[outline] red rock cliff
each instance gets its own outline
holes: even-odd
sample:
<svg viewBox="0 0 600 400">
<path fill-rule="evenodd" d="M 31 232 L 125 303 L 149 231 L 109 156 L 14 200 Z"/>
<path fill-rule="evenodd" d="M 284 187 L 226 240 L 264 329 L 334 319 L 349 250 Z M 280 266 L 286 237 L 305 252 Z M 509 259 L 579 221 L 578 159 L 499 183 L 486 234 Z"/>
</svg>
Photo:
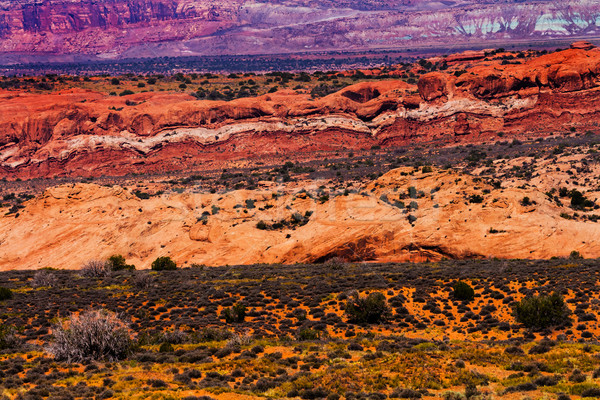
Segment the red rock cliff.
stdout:
<svg viewBox="0 0 600 400">
<path fill-rule="evenodd" d="M 92 92 L 74 91 L 46 95 L 6 92 L 0 93 L 0 176 L 25 178 L 38 176 L 119 174 L 159 170 L 182 169 L 207 161 L 259 157 L 290 152 L 312 154 L 317 150 L 366 149 L 374 145 L 391 146 L 420 142 L 447 143 L 483 141 L 496 138 L 498 131 L 516 137 L 526 133 L 528 137 L 563 132 L 574 126 L 580 130 L 595 129 L 600 116 L 597 106 L 599 99 L 600 50 L 571 49 L 538 58 L 519 65 L 498 65 L 475 66 L 459 77 L 439 72 L 424 75 L 416 87 L 400 81 L 384 81 L 360 83 L 318 100 L 289 91 L 231 101 L 200 101 L 183 94 L 147 93 L 117 98 Z"/>
</svg>

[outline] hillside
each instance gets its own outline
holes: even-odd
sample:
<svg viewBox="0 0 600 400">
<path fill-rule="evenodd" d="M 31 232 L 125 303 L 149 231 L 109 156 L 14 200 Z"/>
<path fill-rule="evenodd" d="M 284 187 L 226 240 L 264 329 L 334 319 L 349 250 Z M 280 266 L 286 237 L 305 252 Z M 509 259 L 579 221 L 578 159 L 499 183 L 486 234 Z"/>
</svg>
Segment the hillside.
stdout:
<svg viewBox="0 0 600 400">
<path fill-rule="evenodd" d="M 277 77 L 271 88 L 258 93 L 253 79 L 229 81 L 226 91 L 231 92 L 230 86 L 242 87 L 237 93 L 246 96 L 229 101 L 205 99 L 213 95 L 203 88 L 209 81 L 202 82 L 197 92 L 148 91 L 146 83 L 138 93 L 124 91 L 118 96 L 78 87 L 87 83 L 74 83 L 70 89 L 55 91 L 8 90 L 0 92 L 0 177 L 25 179 L 39 177 L 121 175 L 132 173 L 214 168 L 216 162 L 231 160 L 267 160 L 274 156 L 313 157 L 319 152 L 366 150 L 376 146 L 387 148 L 422 143 L 441 145 L 475 143 L 512 138 L 545 137 L 567 131 L 596 131 L 600 90 L 600 50 L 585 42 L 575 44 L 571 49 L 522 60 L 511 54 L 487 61 L 484 55 L 462 54 L 435 61 L 448 69 L 428 73 L 417 64 L 406 71 L 397 71 L 404 79 L 370 79 L 368 74 L 383 73 L 379 70 L 361 72 L 364 82 L 341 88 L 334 86 L 344 74 L 300 75 L 296 88 L 285 87 L 284 79 Z M 407 78 L 419 70 L 419 79 Z M 314 94 L 323 87 L 324 96 Z M 517 61 L 507 62 L 507 56 Z"/>
<path fill-rule="evenodd" d="M 46 60 L 65 61 L 71 60 L 231 54 L 267 54 L 315 51 L 366 50 L 388 48 L 424 48 L 435 46 L 452 50 L 456 45 L 478 46 L 495 42 L 500 45 L 515 43 L 525 46 L 540 40 L 557 40 L 599 37 L 596 23 L 600 10 L 598 3 L 586 1 L 477 1 L 473 0 L 439 1 L 407 0 L 388 2 L 361 0 L 317 2 L 310 0 L 261 1 L 253 0 L 202 1 L 194 0 L 144 0 L 99 2 L 95 0 L 75 1 L 40 1 L 20 0 L 0 2 L 0 58 L 9 63 L 17 60 L 35 62 Z"/>
</svg>

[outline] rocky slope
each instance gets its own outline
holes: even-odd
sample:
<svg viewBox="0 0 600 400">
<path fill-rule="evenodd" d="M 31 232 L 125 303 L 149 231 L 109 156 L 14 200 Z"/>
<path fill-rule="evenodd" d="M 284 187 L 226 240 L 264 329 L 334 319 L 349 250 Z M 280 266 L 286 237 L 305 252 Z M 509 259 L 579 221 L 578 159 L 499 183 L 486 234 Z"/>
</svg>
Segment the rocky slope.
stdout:
<svg viewBox="0 0 600 400">
<path fill-rule="evenodd" d="M 500 43 L 599 36 L 597 21 L 600 14 L 600 6 L 595 1 L 577 0 L 560 1 L 456 0 L 451 1 L 401 0 L 386 2 L 367 0 L 324 1 L 302 0 L 230 0 L 224 1 L 172 0 L 48 1 L 18 0 L 0 1 L 0 55 L 4 61 L 40 61 L 55 56 L 52 60 L 66 60 L 86 58 L 114 58 L 236 54 L 265 54 L 313 51 L 364 50 L 379 48 L 412 48 L 436 46 L 451 49 L 457 45 L 478 45 L 495 41 Z"/>
<path fill-rule="evenodd" d="M 583 131 L 596 129 L 599 117 L 597 104 L 600 99 L 600 51 L 589 44 L 577 43 L 572 49 L 550 54 L 519 64 L 503 65 L 496 61 L 479 61 L 463 75 L 440 72 L 427 73 L 414 85 L 392 80 L 360 83 L 320 99 L 289 90 L 231 101 L 199 101 L 185 94 L 155 92 L 117 97 L 79 90 L 50 94 L 0 92 L 0 176 L 12 179 L 34 177 L 120 175 L 127 173 L 201 168 L 208 161 L 266 157 L 277 154 L 313 154 L 318 150 L 367 149 L 375 145 L 388 146 L 422 143 L 450 144 L 458 142 L 478 142 L 503 137 L 540 136 L 564 132 L 570 129 Z"/>
<path fill-rule="evenodd" d="M 48 189 L 39 197 L 29 201 L 16 218 L 12 215 L 0 217 L 0 269 L 79 268 L 84 261 L 120 253 L 139 267 L 147 268 L 157 256 L 169 255 L 181 265 L 196 263 L 209 265 L 312 262 L 338 257 L 351 261 L 369 261 L 434 260 L 442 258 L 546 258 L 554 256 L 567 256 L 574 250 L 587 257 L 600 256 L 600 242 L 597 223 L 568 220 L 559 216 L 563 210 L 538 189 L 508 187 L 499 189 L 478 178 L 445 171 L 412 174 L 413 169 L 396 169 L 366 186 L 362 194 L 332 194 L 328 201 L 318 200 L 312 193 L 320 183 L 315 182 L 301 190 L 290 186 L 261 191 L 234 191 L 223 194 L 175 193 L 141 200 L 119 186 L 105 187 L 92 184 L 67 185 Z M 472 195 L 482 195 L 482 203 L 469 202 Z M 529 204 L 522 205 L 524 195 L 530 198 Z M 265 229 L 258 229 L 257 225 L 261 220 Z M 410 198 L 403 196 L 412 191 Z"/>
</svg>

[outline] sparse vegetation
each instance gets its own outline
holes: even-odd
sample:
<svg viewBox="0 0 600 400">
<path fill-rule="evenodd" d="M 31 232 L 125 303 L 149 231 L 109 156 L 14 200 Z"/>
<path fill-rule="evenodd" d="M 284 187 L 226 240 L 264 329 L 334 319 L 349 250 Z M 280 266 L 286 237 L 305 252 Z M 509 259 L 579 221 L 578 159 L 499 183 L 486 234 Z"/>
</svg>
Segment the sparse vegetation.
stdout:
<svg viewBox="0 0 600 400">
<path fill-rule="evenodd" d="M 470 392 L 471 397 L 493 394 L 499 398 L 535 388 L 544 395 L 554 395 L 556 389 L 575 394 L 593 386 L 594 332 L 598 325 L 593 308 L 598 272 L 595 260 L 577 259 L 566 266 L 564 258 L 549 261 L 495 260 L 450 261 L 408 264 L 344 263 L 340 269 L 326 263 L 311 265 L 270 265 L 234 267 L 187 268 L 163 275 L 147 271 L 113 274 L 103 278 L 79 277 L 76 271 L 50 271 L 61 284 L 49 290 L 31 290 L 30 281 L 38 271 L 16 271 L 0 273 L 0 284 L 20 294 L 3 302 L 3 328 L 11 326 L 0 362 L 3 371 L 23 367 L 22 373 L 3 378 L 3 383 L 35 392 L 45 382 L 57 393 L 78 395 L 82 385 L 64 386 L 64 379 L 101 383 L 95 386 L 114 391 L 113 397 L 130 397 L 154 394 L 177 386 L 196 396 L 208 389 L 228 393 L 270 391 L 275 397 L 286 398 L 294 390 L 309 395 L 293 376 L 300 376 L 325 392 L 356 399 L 356 388 L 390 398 L 442 397 L 449 387 L 462 396 Z M 509 314 L 521 293 L 532 298 L 531 277 L 552 287 L 577 287 L 562 303 L 573 311 L 572 323 L 553 325 L 543 329 L 556 329 L 551 333 L 517 325 Z M 107 325 L 103 318 L 115 321 L 115 340 L 93 342 L 119 345 L 115 351 L 74 351 L 75 338 L 102 336 L 113 329 L 83 329 L 92 335 L 73 335 L 71 319 L 87 316 L 91 306 L 122 310 L 117 323 L 112 312 L 98 310 L 101 328 Z M 468 303 L 454 301 L 454 288 L 461 281 L 478 292 Z M 377 374 L 363 372 L 375 367 L 380 371 L 394 371 L 394 385 L 381 385 Z M 153 281 L 142 290 L 135 285 L 138 276 L 151 277 Z M 36 372 L 53 363 L 63 368 L 57 371 L 38 376 Z M 55 310 L 68 310 L 71 320 L 55 321 Z M 57 343 L 69 343 L 64 353 L 46 353 Z M 56 341 L 55 331 L 73 339 Z M 451 342 L 438 339 L 441 335 L 454 336 Z M 561 341 L 542 339 L 547 333 Z M 134 336 L 136 347 L 127 347 Z M 563 363 L 565 353 L 572 364 Z M 332 377 L 323 380 L 323 371 Z M 102 349 L 94 345 L 82 349 Z M 428 377 L 415 382 L 415 376 Z"/>
</svg>

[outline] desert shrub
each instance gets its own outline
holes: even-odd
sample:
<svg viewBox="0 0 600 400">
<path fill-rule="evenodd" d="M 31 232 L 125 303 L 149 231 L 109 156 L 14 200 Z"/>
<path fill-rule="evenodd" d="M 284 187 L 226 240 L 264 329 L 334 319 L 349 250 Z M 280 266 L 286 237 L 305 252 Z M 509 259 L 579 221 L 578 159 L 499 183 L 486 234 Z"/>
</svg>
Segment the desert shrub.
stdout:
<svg viewBox="0 0 600 400">
<path fill-rule="evenodd" d="M 166 331 L 163 335 L 164 341 L 173 344 L 181 344 L 187 342 L 189 339 L 189 335 L 185 332 L 181 330 L 177 329 L 173 330 L 170 330 Z"/>
<path fill-rule="evenodd" d="M 558 375 L 551 375 L 549 376 L 545 375 L 539 377 L 534 380 L 534 383 L 538 386 L 553 386 L 557 385 L 560 381 L 562 376 Z"/>
<path fill-rule="evenodd" d="M 177 268 L 176 264 L 170 257 L 166 256 L 164 257 L 159 257 L 155 260 L 152 262 L 151 269 L 156 271 L 171 270 L 176 270 Z"/>
<path fill-rule="evenodd" d="M 111 269 L 108 262 L 100 260 L 90 260 L 83 265 L 80 271 L 80 274 L 85 277 L 92 278 L 98 278 L 105 277 L 110 275 Z"/>
<path fill-rule="evenodd" d="M 568 377 L 569 381 L 576 383 L 581 383 L 586 381 L 586 375 L 582 373 L 579 369 L 575 369 Z"/>
<path fill-rule="evenodd" d="M 408 194 L 411 199 L 416 199 L 417 197 L 417 189 L 414 187 L 412 186 L 408 188 Z"/>
<path fill-rule="evenodd" d="M 582 193 L 577 190 L 573 189 L 568 194 L 571 198 L 571 207 L 575 209 L 582 210 L 590 207 L 594 207 L 595 203 L 585 197 Z"/>
<path fill-rule="evenodd" d="M 230 339 L 232 336 L 231 332 L 224 330 L 217 329 L 213 328 L 204 328 L 199 331 L 193 333 L 192 337 L 193 341 L 198 342 L 202 342 L 221 341 L 226 339 Z"/>
<path fill-rule="evenodd" d="M 250 344 L 252 340 L 252 335 L 246 332 L 242 334 L 233 334 L 229 340 L 227 341 L 226 346 L 228 348 L 239 347 Z"/>
<path fill-rule="evenodd" d="M 222 315 L 227 323 L 236 323 L 243 322 L 246 316 L 246 308 L 243 304 L 235 303 L 232 308 L 228 307 L 223 310 Z"/>
<path fill-rule="evenodd" d="M 596 387 L 591 387 L 587 389 L 586 389 L 581 393 L 581 397 L 585 398 L 588 397 L 592 397 L 596 398 L 600 397 L 600 388 Z"/>
<path fill-rule="evenodd" d="M 54 339 L 48 351 L 58 360 L 64 360 L 68 362 L 81 362 L 89 360 L 99 360 L 114 361 L 126 358 L 132 348 L 132 341 L 129 335 L 128 326 L 113 313 L 105 310 L 91 310 L 78 315 L 72 315 L 67 323 L 56 325 L 53 330 Z"/>
<path fill-rule="evenodd" d="M 260 230 L 264 230 L 268 229 L 268 225 L 263 221 L 262 220 L 257 223 L 256 228 Z"/>
<path fill-rule="evenodd" d="M 129 270 L 135 270 L 135 266 L 127 264 L 125 259 L 122 255 L 118 255 L 117 254 L 110 256 L 108 259 L 108 263 L 112 271 Z"/>
<path fill-rule="evenodd" d="M 521 199 L 520 204 L 523 206 L 528 206 L 532 205 L 532 202 L 528 196 L 525 196 Z"/>
<path fill-rule="evenodd" d="M 462 281 L 458 281 L 453 287 L 453 297 L 458 300 L 467 301 L 473 300 L 475 295 L 474 289 L 467 283 Z"/>
<path fill-rule="evenodd" d="M 555 292 L 550 295 L 529 296 L 524 298 L 514 306 L 514 316 L 517 321 L 532 329 L 542 329 L 562 324 L 568 320 L 570 312 L 567 307 L 562 296 Z"/>
<path fill-rule="evenodd" d="M 168 342 L 164 342 L 166 343 L 162 343 L 159 348 L 159 352 L 163 353 L 168 352 L 173 352 L 174 350 L 174 348 L 172 344 Z"/>
<path fill-rule="evenodd" d="M 443 393 L 442 398 L 445 400 L 464 400 L 466 399 L 464 395 L 462 394 L 461 393 L 448 391 L 448 392 Z"/>
<path fill-rule="evenodd" d="M 477 398 L 477 396 L 481 394 L 478 389 L 476 385 L 472 383 L 468 383 L 465 388 L 465 391 L 464 395 L 466 399 L 473 399 Z"/>
<path fill-rule="evenodd" d="M 529 349 L 528 354 L 544 354 L 549 352 L 552 348 L 554 344 L 548 341 L 543 341 L 535 345 Z"/>
<path fill-rule="evenodd" d="M 476 194 L 469 196 L 469 202 L 474 204 L 478 204 L 483 203 L 484 199 L 481 195 L 477 194 Z"/>
<path fill-rule="evenodd" d="M 13 293 L 12 292 L 9 288 L 1 287 L 0 288 L 0 301 L 11 299 L 13 297 Z"/>
<path fill-rule="evenodd" d="M 572 259 L 577 260 L 585 258 L 577 251 L 574 250 L 570 252 L 569 258 Z"/>
<path fill-rule="evenodd" d="M 506 388 L 504 392 L 505 394 L 517 392 L 532 391 L 536 390 L 537 389 L 537 385 L 535 383 L 531 382 L 526 382 L 514 386 L 510 386 Z"/>
<path fill-rule="evenodd" d="M 345 260 L 344 259 L 340 257 L 334 256 L 323 263 L 323 267 L 324 266 L 332 270 L 340 270 L 344 268 L 347 264 Z"/>
<path fill-rule="evenodd" d="M 148 379 L 146 383 L 153 388 L 163 388 L 168 387 L 167 383 L 162 380 L 158 379 Z"/>
<path fill-rule="evenodd" d="M 380 322 L 386 319 L 390 311 L 383 293 L 377 292 L 373 292 L 362 298 L 357 292 L 353 292 L 349 297 L 346 303 L 345 311 L 349 318 L 349 322 L 360 323 L 375 323 Z"/>
<path fill-rule="evenodd" d="M 419 399 L 423 396 L 422 395 L 419 391 L 413 389 L 405 388 L 400 388 L 396 389 L 391 393 L 389 397 L 391 398 L 410 399 Z"/>
<path fill-rule="evenodd" d="M 56 283 L 57 279 L 55 275 L 48 271 L 39 271 L 34 274 L 30 285 L 34 288 L 45 287 L 53 287 Z"/>
<path fill-rule="evenodd" d="M 510 346 L 505 349 L 505 353 L 510 354 L 516 355 L 520 355 L 524 354 L 524 350 L 517 346 Z"/>
<path fill-rule="evenodd" d="M 137 272 L 133 280 L 133 283 L 136 288 L 141 290 L 146 289 L 148 289 L 154 280 L 153 276 L 144 271 Z"/>
<path fill-rule="evenodd" d="M 17 345 L 19 341 L 15 333 L 15 329 L 13 327 L 3 323 L 4 324 L 0 324 L 0 350 L 12 348 Z"/>
<path fill-rule="evenodd" d="M 303 328 L 298 331 L 296 335 L 297 339 L 301 341 L 305 341 L 318 340 L 320 337 L 320 332 L 316 330 L 308 328 Z"/>
</svg>

